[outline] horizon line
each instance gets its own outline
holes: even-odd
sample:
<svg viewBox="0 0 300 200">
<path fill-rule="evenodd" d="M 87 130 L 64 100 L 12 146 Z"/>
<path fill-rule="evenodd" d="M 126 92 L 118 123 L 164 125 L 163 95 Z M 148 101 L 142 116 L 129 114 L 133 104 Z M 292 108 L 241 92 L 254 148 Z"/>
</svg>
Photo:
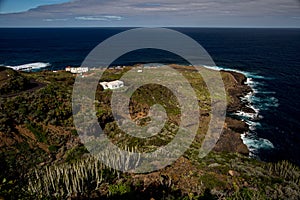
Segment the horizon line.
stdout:
<svg viewBox="0 0 300 200">
<path fill-rule="evenodd" d="M 240 28 L 247 29 L 300 29 L 300 27 L 291 27 L 265 26 L 71 26 L 67 27 L 59 26 L 6 26 L 1 27 L 0 25 L 0 29 L 3 28 L 66 28 L 64 29 L 73 28 L 221 28 L 229 28 L 236 29 Z"/>
</svg>

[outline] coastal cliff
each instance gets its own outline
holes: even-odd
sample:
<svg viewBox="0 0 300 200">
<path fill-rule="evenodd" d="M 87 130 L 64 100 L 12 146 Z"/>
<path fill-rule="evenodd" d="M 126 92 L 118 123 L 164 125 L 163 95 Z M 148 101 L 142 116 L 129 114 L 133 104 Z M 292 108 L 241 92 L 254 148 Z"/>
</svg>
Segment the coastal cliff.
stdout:
<svg viewBox="0 0 300 200">
<path fill-rule="evenodd" d="M 227 116 L 225 122 L 224 130 L 214 150 L 221 152 L 223 151 L 228 152 L 237 152 L 245 155 L 249 155 L 249 151 L 247 147 L 243 142 L 241 138 L 241 134 L 247 132 L 249 129 L 249 127 L 244 121 L 236 119 L 230 116 L 232 114 L 241 111 L 254 112 L 252 109 L 247 107 L 246 103 L 241 101 L 241 97 L 245 96 L 247 94 L 253 90 L 249 86 L 245 84 L 247 77 L 240 73 L 229 71 L 221 71 L 222 76 L 224 81 L 225 88 L 227 93 L 230 97 L 227 107 Z"/>
<path fill-rule="evenodd" d="M 272 199 L 287 197 L 291 199 L 299 197 L 300 191 L 299 185 L 300 173 L 298 168 L 286 162 L 275 164 L 261 162 L 247 157 L 249 151 L 241 139 L 240 134 L 247 132 L 249 127 L 240 120 L 233 118 L 230 114 L 242 110 L 252 111 L 239 99 L 252 90 L 245 84 L 246 78 L 243 74 L 233 72 L 221 71 L 228 99 L 227 114 L 222 134 L 213 151 L 201 160 L 198 156 L 200 144 L 207 129 L 207 123 L 210 119 L 209 103 L 210 99 L 206 90 L 201 87 L 205 84 L 202 79 L 193 73 L 193 69 L 188 66 L 180 66 L 182 72 L 199 93 L 199 101 L 201 120 L 198 133 L 189 149 L 177 160 L 166 168 L 149 173 L 141 174 L 135 174 L 118 172 L 99 163 L 90 156 L 78 137 L 73 121 L 71 105 L 72 91 L 75 78 L 72 74 L 62 71 L 56 73 L 48 71 L 33 73 L 24 73 L 14 72 L 16 76 L 21 76 L 25 79 L 36 82 L 40 87 L 25 88 L 21 91 L 11 91 L 8 97 L 4 93 L 0 98 L 0 157 L 2 162 L 0 168 L 0 195 L 10 199 L 22 199 L 26 198 L 39 199 L 47 198 L 52 199 L 62 198 L 85 199 L 161 199 L 167 197 L 197 199 L 222 197 L 226 199 L 232 196 L 247 198 L 256 195 L 260 200 L 267 196 Z M 138 124 L 142 125 L 147 122 L 147 115 L 153 98 L 157 103 L 165 102 L 169 116 L 169 121 L 159 138 L 154 138 L 145 142 L 128 136 L 118 129 L 114 120 L 110 107 L 111 90 L 104 90 L 99 86 L 96 93 L 96 104 L 98 121 L 105 132 L 116 145 L 124 143 L 137 150 L 150 151 L 170 141 L 179 122 L 178 118 L 179 114 L 176 101 L 168 101 L 175 98 L 166 89 L 156 85 L 148 85 L 134 94 L 129 108 L 132 119 Z M 103 81 L 109 81 L 118 79 L 132 67 L 121 69 L 113 69 L 107 70 L 103 77 Z M 11 73 L 10 69 L 4 69 L 2 73 Z M 91 175 L 101 173 L 101 179 L 97 176 Z M 66 183 L 64 177 L 70 177 Z M 84 174 L 91 174 L 87 178 Z M 67 185 L 71 181 L 74 185 Z"/>
</svg>

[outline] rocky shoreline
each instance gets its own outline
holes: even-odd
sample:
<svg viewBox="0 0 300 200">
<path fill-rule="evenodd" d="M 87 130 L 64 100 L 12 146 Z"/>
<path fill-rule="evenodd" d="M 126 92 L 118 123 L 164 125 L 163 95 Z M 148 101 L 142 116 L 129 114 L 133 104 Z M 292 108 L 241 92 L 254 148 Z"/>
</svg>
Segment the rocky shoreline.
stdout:
<svg viewBox="0 0 300 200">
<path fill-rule="evenodd" d="M 224 80 L 225 87 L 228 94 L 231 98 L 231 102 L 228 102 L 227 109 L 227 115 L 225 121 L 225 125 L 222 133 L 219 140 L 215 146 L 214 150 L 218 152 L 235 152 L 240 153 L 244 155 L 249 155 L 249 151 L 248 147 L 244 144 L 240 134 L 246 133 L 249 129 L 249 127 L 243 120 L 233 118 L 231 115 L 235 113 L 240 111 L 248 113 L 256 113 L 253 109 L 247 106 L 247 103 L 242 101 L 241 98 L 245 96 L 252 91 L 251 87 L 246 84 L 247 78 L 246 76 L 242 74 L 237 72 L 221 70 L 221 74 L 226 74 L 231 76 L 226 76 L 227 78 L 230 77 L 230 80 Z"/>
<path fill-rule="evenodd" d="M 61 198 L 68 199 L 134 199 L 162 199 L 168 197 L 172 199 L 213 199 L 233 197 L 249 198 L 256 196 L 273 199 L 299 199 L 299 169 L 287 162 L 273 164 L 264 162 L 248 157 L 249 151 L 241 138 L 242 134 L 249 131 L 249 126 L 239 118 L 235 118 L 233 114 L 239 111 L 256 113 L 242 98 L 253 90 L 246 83 L 247 77 L 237 72 L 221 71 L 228 99 L 227 114 L 222 134 L 213 151 L 203 158 L 199 160 L 199 149 L 210 118 L 209 104 L 210 100 L 209 95 L 205 90 L 205 82 L 194 73 L 190 73 L 192 68 L 179 66 L 189 76 L 190 80 L 200 94 L 199 104 L 201 116 L 199 133 L 190 147 L 182 156 L 173 163 L 162 169 L 144 174 L 125 173 L 106 167 L 92 158 L 86 149 L 81 143 L 76 130 L 73 125 L 71 103 L 72 91 L 75 75 L 62 71 L 55 73 L 48 71 L 33 73 L 18 73 L 18 76 L 25 76 L 46 85 L 43 88 L 21 92 L 15 91 L 16 96 L 8 98 L 0 97 L 1 118 L 0 123 L 0 156 L 2 164 L 0 166 L 0 198 L 15 199 L 57 199 L 59 194 Z M 103 91 L 99 89 L 97 95 L 103 102 L 103 113 L 97 113 L 99 121 L 106 122 L 105 128 L 113 139 L 128 144 L 140 144 L 136 139 L 123 136 L 114 126 L 113 117 L 108 108 L 111 91 Z M 143 95 L 146 99 L 152 99 L 143 92 L 151 91 L 155 97 L 160 97 L 162 102 L 166 102 L 172 95 L 155 89 L 159 86 L 154 85 L 138 92 L 136 98 L 142 100 Z M 149 102 L 136 103 L 132 104 L 132 117 L 142 116 L 138 113 L 147 113 Z M 163 133 L 173 132 L 178 114 L 175 103 L 170 103 L 171 111 L 170 119 L 173 125 Z M 150 147 L 162 146 L 172 138 L 167 134 L 161 134 L 162 138 L 170 139 L 163 141 L 155 140 L 151 143 L 144 144 Z M 109 77 L 114 80 L 118 79 L 125 71 L 110 70 Z M 8 77 L 6 72 L 2 70 L 3 78 Z M 71 181 L 64 181 L 63 177 L 69 177 Z M 80 180 L 84 188 L 76 183 Z M 152 162 L 150 167 L 159 163 Z M 101 181 L 100 176 L 96 177 L 92 175 L 101 174 Z M 93 176 L 86 177 L 86 173 Z M 36 179 L 37 173 L 40 178 Z"/>
</svg>

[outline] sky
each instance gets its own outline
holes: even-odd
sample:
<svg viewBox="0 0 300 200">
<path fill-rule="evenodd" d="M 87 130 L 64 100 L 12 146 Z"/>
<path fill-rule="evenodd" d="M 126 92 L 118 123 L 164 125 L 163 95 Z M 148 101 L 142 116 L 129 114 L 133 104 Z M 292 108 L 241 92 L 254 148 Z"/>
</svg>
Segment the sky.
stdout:
<svg viewBox="0 0 300 200">
<path fill-rule="evenodd" d="M 300 0 L 162 0 L 148 0 L 144 1 L 138 0 L 0 0 L 0 27 L 121 27 L 204 27 L 278 27 L 282 28 L 287 27 L 293 27 L 300 28 Z"/>
</svg>

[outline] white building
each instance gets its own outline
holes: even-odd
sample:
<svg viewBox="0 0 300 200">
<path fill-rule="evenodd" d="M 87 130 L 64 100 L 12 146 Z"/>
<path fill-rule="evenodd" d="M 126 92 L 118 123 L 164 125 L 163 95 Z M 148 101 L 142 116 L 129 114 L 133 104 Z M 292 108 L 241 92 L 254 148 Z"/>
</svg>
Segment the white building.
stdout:
<svg viewBox="0 0 300 200">
<path fill-rule="evenodd" d="M 124 82 L 119 80 L 114 80 L 116 81 L 106 82 L 100 82 L 100 84 L 103 88 L 104 89 L 117 89 L 123 87 L 124 87 Z"/>
<path fill-rule="evenodd" d="M 89 68 L 87 67 L 66 67 L 65 70 L 70 72 L 73 73 L 79 74 L 84 73 L 89 71 Z"/>
</svg>

